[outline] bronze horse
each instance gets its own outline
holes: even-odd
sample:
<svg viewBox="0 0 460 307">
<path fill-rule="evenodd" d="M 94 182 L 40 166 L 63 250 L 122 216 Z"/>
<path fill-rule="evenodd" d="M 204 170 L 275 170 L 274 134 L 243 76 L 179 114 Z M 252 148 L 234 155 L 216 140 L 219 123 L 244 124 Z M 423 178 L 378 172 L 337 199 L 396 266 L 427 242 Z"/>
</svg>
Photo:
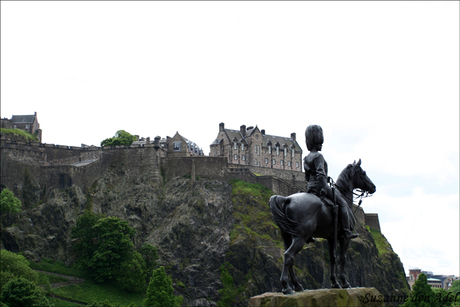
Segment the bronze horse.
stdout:
<svg viewBox="0 0 460 307">
<path fill-rule="evenodd" d="M 327 205 L 317 196 L 313 194 L 300 192 L 286 197 L 275 195 L 271 197 L 269 203 L 272 214 L 276 223 L 280 229 L 285 248 L 283 269 L 280 280 L 282 284 L 284 294 L 291 294 L 294 292 L 291 286 L 294 286 L 295 291 L 304 291 L 295 274 L 293 268 L 294 258 L 298 252 L 302 249 L 305 244 L 312 241 L 312 237 L 323 238 L 327 239 L 329 244 L 329 252 L 332 288 L 351 288 L 344 272 L 346 263 L 346 253 L 350 240 L 337 234 L 337 219 L 334 219 L 333 208 L 333 204 Z M 340 193 L 346 199 L 350 209 L 348 214 L 352 215 L 351 210 L 353 202 L 353 197 L 354 189 L 361 189 L 363 193 L 368 193 L 372 194 L 376 191 L 376 187 L 361 167 L 361 159 L 356 163 L 350 164 L 340 173 L 335 186 L 335 194 Z M 339 277 L 342 283 L 342 287 L 338 282 L 335 272 L 335 253 L 337 245 L 337 240 L 340 244 L 340 272 Z M 289 283 L 289 278 L 288 273 L 289 273 L 292 284 Z M 350 220 L 355 220 L 352 216 Z"/>
</svg>

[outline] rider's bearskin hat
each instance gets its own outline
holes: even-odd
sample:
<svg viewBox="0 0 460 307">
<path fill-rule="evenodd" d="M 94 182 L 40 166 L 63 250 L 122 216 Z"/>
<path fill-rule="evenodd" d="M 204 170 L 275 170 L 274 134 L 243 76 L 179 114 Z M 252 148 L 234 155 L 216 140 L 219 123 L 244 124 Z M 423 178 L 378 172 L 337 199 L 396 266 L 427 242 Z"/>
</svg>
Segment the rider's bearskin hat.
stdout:
<svg viewBox="0 0 460 307">
<path fill-rule="evenodd" d="M 323 133 L 321 126 L 317 125 L 311 125 L 309 126 L 308 126 L 305 132 L 306 142 L 307 148 L 310 152 L 311 150 L 315 144 L 323 144 L 324 140 Z"/>
</svg>

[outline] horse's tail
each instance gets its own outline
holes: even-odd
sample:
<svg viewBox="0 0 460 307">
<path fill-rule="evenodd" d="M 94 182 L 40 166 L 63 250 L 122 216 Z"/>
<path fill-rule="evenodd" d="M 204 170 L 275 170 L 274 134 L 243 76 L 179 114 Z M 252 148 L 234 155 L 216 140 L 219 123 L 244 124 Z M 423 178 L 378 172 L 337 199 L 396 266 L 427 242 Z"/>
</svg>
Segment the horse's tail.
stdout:
<svg viewBox="0 0 460 307">
<path fill-rule="evenodd" d="M 286 206 L 290 204 L 291 199 L 289 197 L 285 197 L 278 195 L 273 195 L 269 201 L 269 205 L 274 219 L 279 228 L 283 231 L 292 235 L 296 235 L 295 227 L 301 224 L 288 218 L 285 213 L 286 211 Z"/>
</svg>

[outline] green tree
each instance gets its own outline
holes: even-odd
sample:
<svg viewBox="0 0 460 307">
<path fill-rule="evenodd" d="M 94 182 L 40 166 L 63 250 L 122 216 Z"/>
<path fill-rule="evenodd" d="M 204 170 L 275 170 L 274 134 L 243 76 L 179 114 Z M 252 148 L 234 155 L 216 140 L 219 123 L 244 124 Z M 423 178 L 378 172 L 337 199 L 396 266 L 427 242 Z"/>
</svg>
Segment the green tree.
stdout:
<svg viewBox="0 0 460 307">
<path fill-rule="evenodd" d="M 136 137 L 127 132 L 123 130 L 118 130 L 120 131 L 117 131 L 114 137 L 105 139 L 101 142 L 101 146 L 107 146 L 126 145 L 131 145 L 136 139 Z"/>
<path fill-rule="evenodd" d="M 177 307 L 181 305 L 183 301 L 183 297 L 181 296 L 178 297 L 173 294 L 174 289 L 172 286 L 172 280 L 170 276 L 166 274 L 165 270 L 163 266 L 153 271 L 147 291 L 147 297 L 144 301 L 144 307 Z"/>
<path fill-rule="evenodd" d="M 49 307 L 53 306 L 48 300 L 45 296 L 42 290 L 36 286 L 34 282 L 28 280 L 22 277 L 11 279 L 8 283 L 7 283 L 1 293 L 0 297 L 1 301 L 8 306 L 13 307 L 17 306 L 20 307 L 24 306 L 39 307 Z"/>
<path fill-rule="evenodd" d="M 423 273 L 421 273 L 415 283 L 411 292 L 410 296 L 406 302 L 400 306 L 409 307 L 434 307 L 439 305 L 436 299 L 435 294 L 430 286 L 427 281 L 427 276 Z"/>
<path fill-rule="evenodd" d="M 136 231 L 128 225 L 128 221 L 124 221 L 117 217 L 107 217 L 89 212 L 87 212 L 80 216 L 77 220 L 76 226 L 72 228 L 72 237 L 76 239 L 73 244 L 74 249 L 77 251 L 79 264 L 85 267 L 95 280 L 99 282 L 115 279 L 121 274 L 122 265 L 127 261 L 132 263 L 125 266 L 127 267 L 131 266 L 130 273 L 133 268 L 143 268 L 142 264 L 135 264 L 139 257 L 133 256 L 134 250 L 134 245 L 132 241 Z"/>
<path fill-rule="evenodd" d="M 1 191 L 0 196 L 0 206 L 1 218 L 3 218 L 7 213 L 12 214 L 21 212 L 21 203 L 19 199 L 15 197 L 13 192 L 9 191 L 6 187 Z"/>
<path fill-rule="evenodd" d="M 39 280 L 39 275 L 36 271 L 32 270 L 29 266 L 29 261 L 25 257 L 6 250 L 1 250 L 0 273 L 0 286 L 0 292 L 9 281 L 19 277 L 22 277 L 36 284 Z"/>
<path fill-rule="evenodd" d="M 141 246 L 140 253 L 145 261 L 146 267 L 146 272 L 151 272 L 158 267 L 157 260 L 159 259 L 157 247 L 156 247 L 149 243 L 145 243 Z"/>
<path fill-rule="evenodd" d="M 140 253 L 134 251 L 130 259 L 122 263 L 120 269 L 119 274 L 117 274 L 117 280 L 121 288 L 129 291 L 138 292 L 145 292 L 145 290 L 147 285 L 146 280 L 146 265 L 144 260 Z"/>
<path fill-rule="evenodd" d="M 78 255 L 78 263 L 87 268 L 97 248 L 96 242 L 97 236 L 93 228 L 100 219 L 104 217 L 102 214 L 97 214 L 87 211 L 85 213 L 77 218 L 75 227 L 72 227 L 71 232 L 71 238 L 78 239 L 74 241 L 73 246 Z"/>
<path fill-rule="evenodd" d="M 92 268 L 96 281 L 101 282 L 115 278 L 120 269 L 122 264 L 129 259 L 133 251 L 134 245 L 132 241 L 136 232 L 133 228 L 129 227 L 128 222 L 116 217 L 105 217 L 107 218 L 102 218 L 92 227 L 97 237 L 96 249 L 88 265 Z"/>
<path fill-rule="evenodd" d="M 451 288 L 450 287 L 449 292 L 453 292 L 451 293 L 455 294 L 457 293 L 460 292 L 460 280 L 456 280 L 454 281 L 453 282 Z"/>
</svg>

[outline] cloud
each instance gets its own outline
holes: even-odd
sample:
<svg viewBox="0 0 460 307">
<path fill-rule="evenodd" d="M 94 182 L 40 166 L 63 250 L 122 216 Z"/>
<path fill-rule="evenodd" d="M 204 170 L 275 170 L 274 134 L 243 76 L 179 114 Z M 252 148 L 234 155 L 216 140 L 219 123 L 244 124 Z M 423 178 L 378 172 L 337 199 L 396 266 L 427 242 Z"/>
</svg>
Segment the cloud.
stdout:
<svg viewBox="0 0 460 307">
<path fill-rule="evenodd" d="M 400 257 L 406 269 L 412 267 L 418 267 L 439 274 L 454 274 L 459 275 L 459 217 L 458 194 L 443 195 L 439 194 L 427 194 L 422 187 L 413 188 L 411 195 L 403 197 L 393 197 L 388 195 L 389 190 L 383 186 L 372 198 L 367 199 L 362 203 L 366 213 L 378 212 L 382 232 L 389 241 L 395 251 Z"/>
</svg>

